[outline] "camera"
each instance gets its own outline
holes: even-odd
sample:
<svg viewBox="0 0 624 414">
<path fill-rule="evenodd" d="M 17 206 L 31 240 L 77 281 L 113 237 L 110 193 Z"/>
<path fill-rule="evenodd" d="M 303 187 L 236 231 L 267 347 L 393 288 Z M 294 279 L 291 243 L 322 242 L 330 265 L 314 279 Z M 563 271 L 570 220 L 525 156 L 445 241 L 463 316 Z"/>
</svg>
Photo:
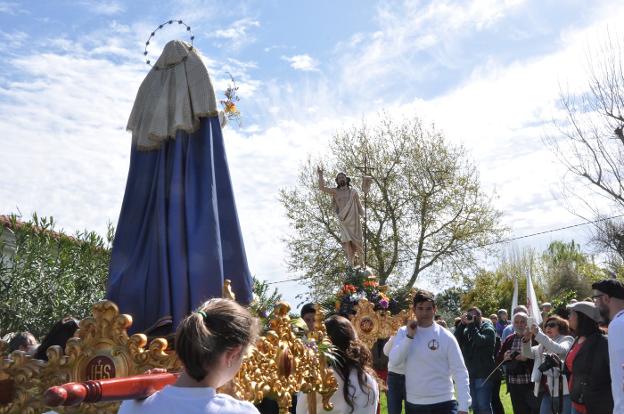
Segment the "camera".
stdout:
<svg viewBox="0 0 624 414">
<path fill-rule="evenodd" d="M 561 359 L 555 354 L 549 353 L 545 353 L 544 356 L 544 362 L 539 365 L 538 368 L 541 373 L 545 373 L 544 372 L 554 368 L 559 368 L 561 365 Z"/>
<path fill-rule="evenodd" d="M 472 322 L 474 318 L 472 314 L 467 314 L 466 316 L 466 320 L 470 322 Z"/>
</svg>

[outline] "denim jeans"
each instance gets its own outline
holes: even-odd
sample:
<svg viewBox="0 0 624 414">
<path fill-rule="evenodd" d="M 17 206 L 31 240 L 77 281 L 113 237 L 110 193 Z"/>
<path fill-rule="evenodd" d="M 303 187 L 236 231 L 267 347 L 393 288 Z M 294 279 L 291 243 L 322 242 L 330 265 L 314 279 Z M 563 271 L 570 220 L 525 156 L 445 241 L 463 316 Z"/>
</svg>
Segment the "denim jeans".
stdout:
<svg viewBox="0 0 624 414">
<path fill-rule="evenodd" d="M 474 414 L 492 414 L 491 400 L 492 398 L 492 389 L 493 385 L 491 381 L 485 381 L 485 378 L 478 378 L 474 379 L 470 378 L 470 392 Z"/>
<path fill-rule="evenodd" d="M 558 411 L 559 407 L 559 397 L 552 398 L 548 392 L 544 393 L 540 408 L 540 414 L 549 414 L 559 412 L 557 411 L 553 411 L 552 409 L 553 405 Z M 564 395 L 563 400 L 563 411 L 559 414 L 571 414 L 571 400 L 569 395 Z"/>
<path fill-rule="evenodd" d="M 403 401 L 405 401 L 405 375 L 396 373 L 389 371 L 387 379 L 387 404 L 388 414 L 401 414 L 403 406 Z"/>
<path fill-rule="evenodd" d="M 453 400 L 444 402 L 440 403 L 426 405 L 412 404 L 406 401 L 406 414 L 457 414 L 457 409 L 458 405 L 456 400 Z"/>
</svg>

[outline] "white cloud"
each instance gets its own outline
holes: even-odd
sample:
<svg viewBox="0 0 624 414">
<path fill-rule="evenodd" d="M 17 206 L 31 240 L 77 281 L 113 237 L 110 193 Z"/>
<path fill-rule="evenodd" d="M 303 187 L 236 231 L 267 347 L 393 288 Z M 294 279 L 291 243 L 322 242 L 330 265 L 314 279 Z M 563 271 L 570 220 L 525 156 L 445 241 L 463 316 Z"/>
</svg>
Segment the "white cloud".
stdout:
<svg viewBox="0 0 624 414">
<path fill-rule="evenodd" d="M 14 15 L 18 14 L 27 13 L 27 11 L 21 7 L 20 3 L 14 2 L 12 2 L 0 1 L 0 13 L 5 13 L 10 15 Z"/>
<path fill-rule="evenodd" d="M 29 37 L 27 33 L 21 31 L 9 32 L 5 32 L 0 30 L 0 51 L 12 49 L 16 49 L 20 48 L 24 46 Z"/>
<path fill-rule="evenodd" d="M 378 30 L 370 33 L 356 33 L 346 42 L 339 42 L 335 49 L 342 69 L 341 82 L 350 88 L 368 91 L 370 97 L 386 86 L 386 82 L 379 81 L 385 78 L 401 79 L 405 82 L 412 80 L 422 81 L 435 75 L 436 65 L 458 69 L 463 63 L 461 59 L 463 50 L 459 46 L 460 40 L 476 32 L 489 28 L 508 14 L 519 8 L 524 1 L 518 0 L 501 1 L 497 0 L 483 0 L 464 2 L 457 2 L 449 0 L 436 0 L 423 5 L 422 2 L 407 1 L 397 4 L 382 3 L 378 10 L 376 19 Z M 417 54 L 427 50 L 427 60 Z"/>
<path fill-rule="evenodd" d="M 307 54 L 299 54 L 301 55 L 287 56 L 282 56 L 282 59 L 290 63 L 291 67 L 296 70 L 307 71 L 318 71 L 318 62 L 313 58 Z"/>
<path fill-rule="evenodd" d="M 296 48 L 294 46 L 278 45 L 270 45 L 272 46 L 265 47 L 264 50 L 266 53 L 270 52 L 274 50 L 283 49 L 292 49 Z"/>
<path fill-rule="evenodd" d="M 234 21 L 228 28 L 217 30 L 209 34 L 209 37 L 222 40 L 223 41 L 219 43 L 220 47 L 226 47 L 232 49 L 238 49 L 245 45 L 255 41 L 255 37 L 250 34 L 250 29 L 260 27 L 260 21 L 247 17 Z"/>
<path fill-rule="evenodd" d="M 96 14 L 109 16 L 117 14 L 124 11 L 125 7 L 118 1 L 112 0 L 105 1 L 99 0 L 83 0 L 78 3 L 79 4 L 86 7 L 90 11 Z"/>
</svg>

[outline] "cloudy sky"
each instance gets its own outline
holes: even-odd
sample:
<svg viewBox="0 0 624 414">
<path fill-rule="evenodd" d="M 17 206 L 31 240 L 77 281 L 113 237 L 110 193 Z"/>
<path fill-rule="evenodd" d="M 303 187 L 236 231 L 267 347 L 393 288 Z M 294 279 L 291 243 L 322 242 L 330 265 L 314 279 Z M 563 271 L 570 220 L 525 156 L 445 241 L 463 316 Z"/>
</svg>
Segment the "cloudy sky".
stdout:
<svg viewBox="0 0 624 414">
<path fill-rule="evenodd" d="M 591 0 L 357 1 L 247 1 L 233 2 L 199 0 L 153 1 L 38 0 L 0 2 L 0 214 L 16 212 L 54 216 L 60 227 L 70 232 L 86 228 L 103 233 L 109 220 L 116 224 L 123 196 L 129 160 L 130 135 L 124 130 L 138 86 L 149 70 L 143 60 L 143 45 L 150 32 L 162 21 L 181 18 L 191 26 L 219 94 L 226 88 L 228 71 L 240 82 L 242 126 L 226 127 L 224 134 L 251 271 L 261 279 L 273 281 L 291 277 L 284 266 L 285 248 L 281 241 L 289 230 L 277 198 L 278 189 L 290 186 L 300 165 L 308 156 L 321 156 L 331 135 L 364 119 L 373 121 L 382 110 L 396 118 L 417 116 L 443 130 L 451 141 L 464 144 L 477 164 L 486 190 L 495 195 L 495 205 L 504 212 L 504 221 L 514 237 L 577 223 L 582 220 L 566 208 L 558 190 L 564 171 L 542 140 L 561 113 L 557 103 L 560 90 L 584 91 L 588 53 L 616 31 L 624 17 L 624 2 Z M 586 240 L 588 231 L 580 229 L 523 240 L 522 244 L 542 249 L 553 239 Z M 160 32 L 149 50 L 151 58 L 157 57 L 167 39 L 187 37 L 178 27 Z M 297 283 L 276 284 L 289 300 L 301 289 Z"/>
</svg>

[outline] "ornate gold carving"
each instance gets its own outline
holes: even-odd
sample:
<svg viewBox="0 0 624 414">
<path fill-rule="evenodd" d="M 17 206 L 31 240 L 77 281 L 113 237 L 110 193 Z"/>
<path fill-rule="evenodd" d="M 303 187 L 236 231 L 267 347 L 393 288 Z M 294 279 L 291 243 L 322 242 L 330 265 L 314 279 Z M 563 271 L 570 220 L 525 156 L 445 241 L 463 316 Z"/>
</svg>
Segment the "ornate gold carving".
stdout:
<svg viewBox="0 0 624 414">
<path fill-rule="evenodd" d="M 313 340 L 311 344 L 306 344 L 294 334 L 288 314 L 290 307 L 286 302 L 277 302 L 274 311 L 274 317 L 269 323 L 270 330 L 264 336 L 260 337 L 243 362 L 241 369 L 235 378 L 234 383 L 236 396 L 242 399 L 258 402 L 269 395 L 277 401 L 282 414 L 287 412 L 292 403 L 292 394 L 301 391 L 308 393 L 315 391 L 329 398 L 336 388 L 336 384 L 331 371 L 326 369 L 324 359 L 318 351 Z"/>
<path fill-rule="evenodd" d="M 140 374 L 151 368 L 181 369 L 181 365 L 175 354 L 167 350 L 168 342 L 162 338 L 153 339 L 148 345 L 146 335 L 136 334 L 128 338 L 127 329 L 132 325 L 132 318 L 128 315 L 119 314 L 117 306 L 108 300 L 93 305 L 93 316 L 81 321 L 76 336 L 68 341 L 65 352 L 56 345 L 47 350 L 48 362 L 36 360 L 20 351 L 16 351 L 4 358 L 0 358 L 0 379 L 7 378 L 12 381 L 14 390 L 12 402 L 0 406 L 0 414 L 37 414 L 50 410 L 43 404 L 42 395 L 48 387 L 95 378 L 118 377 Z M 309 341 L 305 342 L 298 338 L 293 331 L 288 313 L 291 307 L 282 301 L 276 305 L 273 318 L 269 323 L 269 331 L 257 341 L 243 361 L 242 367 L 234 381 L 234 393 L 240 398 L 254 402 L 270 395 L 278 401 L 281 413 L 286 413 L 292 402 L 291 395 L 299 391 L 320 395 L 326 408 L 330 407 L 329 400 L 338 385 L 319 347 L 330 347 L 323 324 L 323 313 L 317 309 L 316 331 L 310 334 Z M 116 413 L 120 402 L 105 402 L 93 404 L 84 404 L 74 407 L 55 407 L 57 413 L 77 413 L 100 414 Z"/>
<path fill-rule="evenodd" d="M 403 311 L 398 314 L 393 316 L 389 311 L 382 310 L 374 311 L 374 304 L 370 303 L 367 299 L 361 299 L 355 307 L 356 314 L 351 316 L 350 318 L 360 340 L 366 344 L 370 349 L 375 344 L 377 340 L 387 338 L 395 334 L 398 329 L 403 325 L 408 315 L 407 311 Z"/>
<path fill-rule="evenodd" d="M 222 297 L 228 299 L 236 301 L 235 295 L 231 287 L 231 280 L 227 279 L 225 279 L 223 288 Z"/>
<path fill-rule="evenodd" d="M 320 358 L 319 374 L 315 382 L 316 387 L 308 395 L 309 397 L 314 396 L 315 391 L 321 395 L 324 409 L 330 411 L 333 407 L 329 400 L 337 388 L 337 383 L 332 370 L 327 363 L 327 358 Z M 322 348 L 331 353 L 333 346 L 328 337 L 324 322 L 324 314 L 320 306 L 321 305 L 315 304 L 315 320 L 314 331 L 310 332 L 309 337 L 315 341 L 318 350 Z M 312 397 L 307 405 L 310 407 L 315 406 L 315 397 Z"/>
<path fill-rule="evenodd" d="M 14 400 L 9 404 L 0 406 L 0 414 L 27 413 L 39 413 L 50 410 L 42 403 L 42 396 L 47 388 L 69 382 L 141 374 L 151 368 L 179 369 L 181 365 L 174 353 L 166 351 L 168 345 L 166 340 L 161 338 L 154 339 L 146 350 L 147 338 L 142 334 L 136 334 L 129 338 L 126 330 L 131 326 L 132 318 L 128 315 L 120 314 L 116 305 L 109 301 L 102 301 L 93 305 L 93 316 L 81 321 L 75 337 L 68 340 L 64 354 L 59 346 L 54 346 L 47 349 L 48 362 L 36 360 L 20 351 L 15 351 L 7 358 L 0 360 L 0 378 L 4 375 L 14 380 Z M 117 413 L 119 402 L 111 403 L 85 404 L 75 407 L 58 407 L 54 410 L 61 413 L 91 413 L 96 414 Z"/>
</svg>

